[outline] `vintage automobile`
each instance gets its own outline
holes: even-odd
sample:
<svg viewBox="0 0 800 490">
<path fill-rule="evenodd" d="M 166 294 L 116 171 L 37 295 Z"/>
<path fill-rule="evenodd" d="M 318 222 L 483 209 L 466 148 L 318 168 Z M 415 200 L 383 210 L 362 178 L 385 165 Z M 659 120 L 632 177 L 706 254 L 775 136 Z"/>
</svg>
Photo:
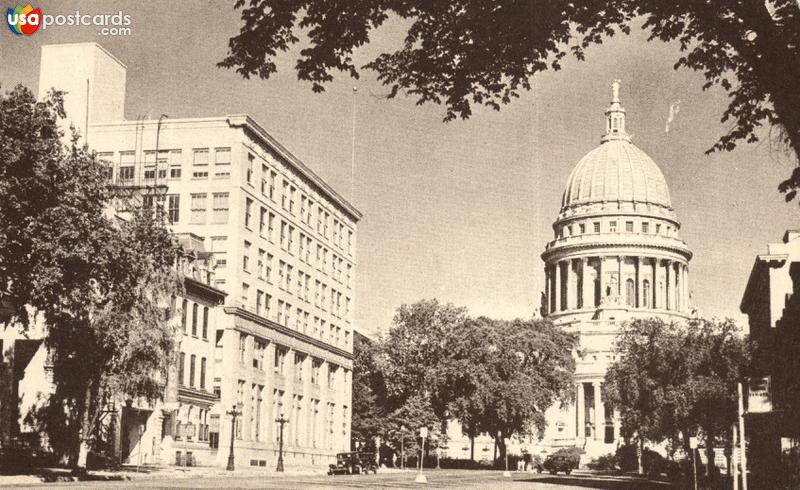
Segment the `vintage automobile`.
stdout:
<svg viewBox="0 0 800 490">
<path fill-rule="evenodd" d="M 345 453 L 338 453 L 336 464 L 329 464 L 328 475 L 345 474 L 364 474 L 370 472 L 377 474 L 377 465 L 375 461 L 375 454 L 368 452 L 349 452 Z"/>
<path fill-rule="evenodd" d="M 574 467 L 574 462 L 568 457 L 564 455 L 556 455 L 558 454 L 548 456 L 542 465 L 543 469 L 548 471 L 554 475 L 562 471 L 569 475 Z"/>
</svg>

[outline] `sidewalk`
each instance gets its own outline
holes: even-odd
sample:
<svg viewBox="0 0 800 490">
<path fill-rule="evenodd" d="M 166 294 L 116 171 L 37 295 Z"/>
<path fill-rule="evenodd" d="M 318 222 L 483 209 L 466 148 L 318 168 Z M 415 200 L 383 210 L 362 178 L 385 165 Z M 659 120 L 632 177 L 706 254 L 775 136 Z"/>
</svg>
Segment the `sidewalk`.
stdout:
<svg viewBox="0 0 800 490">
<path fill-rule="evenodd" d="M 270 477 L 279 478 L 285 476 L 308 476 L 325 474 L 326 470 L 321 468 L 313 469 L 288 468 L 285 472 L 279 473 L 271 469 L 257 469 L 245 468 L 228 471 L 223 468 L 213 467 L 189 467 L 185 469 L 173 466 L 141 466 L 138 471 L 136 466 L 127 465 L 117 470 L 93 470 L 82 476 L 72 474 L 71 470 L 62 468 L 36 468 L 12 472 L 0 471 L 0 488 L 10 485 L 34 485 L 47 482 L 98 481 L 120 481 L 158 479 L 191 479 L 215 477 Z"/>
</svg>

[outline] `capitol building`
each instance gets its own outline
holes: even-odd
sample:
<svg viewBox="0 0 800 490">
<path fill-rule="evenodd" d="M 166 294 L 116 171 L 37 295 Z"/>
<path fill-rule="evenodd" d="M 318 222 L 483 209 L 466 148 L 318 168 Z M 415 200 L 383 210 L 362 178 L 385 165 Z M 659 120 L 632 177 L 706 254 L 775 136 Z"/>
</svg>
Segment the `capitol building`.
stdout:
<svg viewBox="0 0 800 490">
<path fill-rule="evenodd" d="M 599 145 L 578 162 L 567 180 L 559 213 L 553 224 L 554 238 L 546 246 L 541 256 L 545 264 L 546 285 L 543 300 L 543 311 L 557 325 L 580 336 L 576 353 L 576 395 L 574 403 L 565 408 L 556 405 L 547 412 L 548 425 L 541 444 L 552 449 L 575 446 L 584 448 L 589 457 L 614 452 L 620 439 L 619 415 L 604 405 L 601 393 L 607 367 L 614 361 L 613 344 L 622 324 L 636 318 L 658 317 L 668 321 L 686 319 L 691 313 L 688 266 L 692 253 L 679 235 L 680 224 L 671 203 L 668 186 L 660 169 L 646 153 L 632 143 L 626 128 L 626 113 L 619 100 L 619 83 L 614 81 L 611 104 L 606 111 L 606 128 Z"/>
</svg>

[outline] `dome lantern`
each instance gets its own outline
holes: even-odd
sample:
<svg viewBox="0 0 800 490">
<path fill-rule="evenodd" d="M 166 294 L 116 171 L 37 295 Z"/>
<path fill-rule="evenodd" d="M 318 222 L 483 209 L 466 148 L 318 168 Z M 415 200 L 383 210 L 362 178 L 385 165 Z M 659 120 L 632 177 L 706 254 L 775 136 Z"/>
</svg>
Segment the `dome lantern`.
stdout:
<svg viewBox="0 0 800 490">
<path fill-rule="evenodd" d="M 619 140 L 630 141 L 630 135 L 626 132 L 625 123 L 625 109 L 620 105 L 619 95 L 620 81 L 615 79 L 612 85 L 612 97 L 611 104 L 607 109 L 605 113 L 606 117 L 606 133 L 601 139 L 602 143 L 612 140 Z"/>
</svg>

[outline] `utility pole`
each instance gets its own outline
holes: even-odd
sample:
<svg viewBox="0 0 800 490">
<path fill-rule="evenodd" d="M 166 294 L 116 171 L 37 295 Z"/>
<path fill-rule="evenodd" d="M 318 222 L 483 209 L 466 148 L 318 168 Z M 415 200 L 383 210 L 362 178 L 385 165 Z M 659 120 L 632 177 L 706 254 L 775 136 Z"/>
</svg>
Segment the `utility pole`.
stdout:
<svg viewBox="0 0 800 490">
<path fill-rule="evenodd" d="M 279 455 L 276 470 L 278 472 L 284 472 L 283 451 L 283 443 L 284 425 L 289 422 L 282 413 L 279 418 L 274 421 L 280 425 L 279 434 Z"/>
<path fill-rule="evenodd" d="M 226 414 L 231 416 L 231 431 L 230 444 L 229 455 L 226 470 L 228 471 L 232 471 L 235 469 L 234 458 L 234 450 L 235 428 L 235 423 L 236 419 L 241 413 L 237 406 L 238 405 L 234 405 L 231 410 L 226 412 Z"/>
<path fill-rule="evenodd" d="M 742 479 L 742 490 L 748 490 L 747 475 L 746 443 L 744 420 L 743 389 L 742 384 L 740 381 L 737 385 L 738 395 L 739 438 L 740 444 L 740 455 Z"/>
</svg>

